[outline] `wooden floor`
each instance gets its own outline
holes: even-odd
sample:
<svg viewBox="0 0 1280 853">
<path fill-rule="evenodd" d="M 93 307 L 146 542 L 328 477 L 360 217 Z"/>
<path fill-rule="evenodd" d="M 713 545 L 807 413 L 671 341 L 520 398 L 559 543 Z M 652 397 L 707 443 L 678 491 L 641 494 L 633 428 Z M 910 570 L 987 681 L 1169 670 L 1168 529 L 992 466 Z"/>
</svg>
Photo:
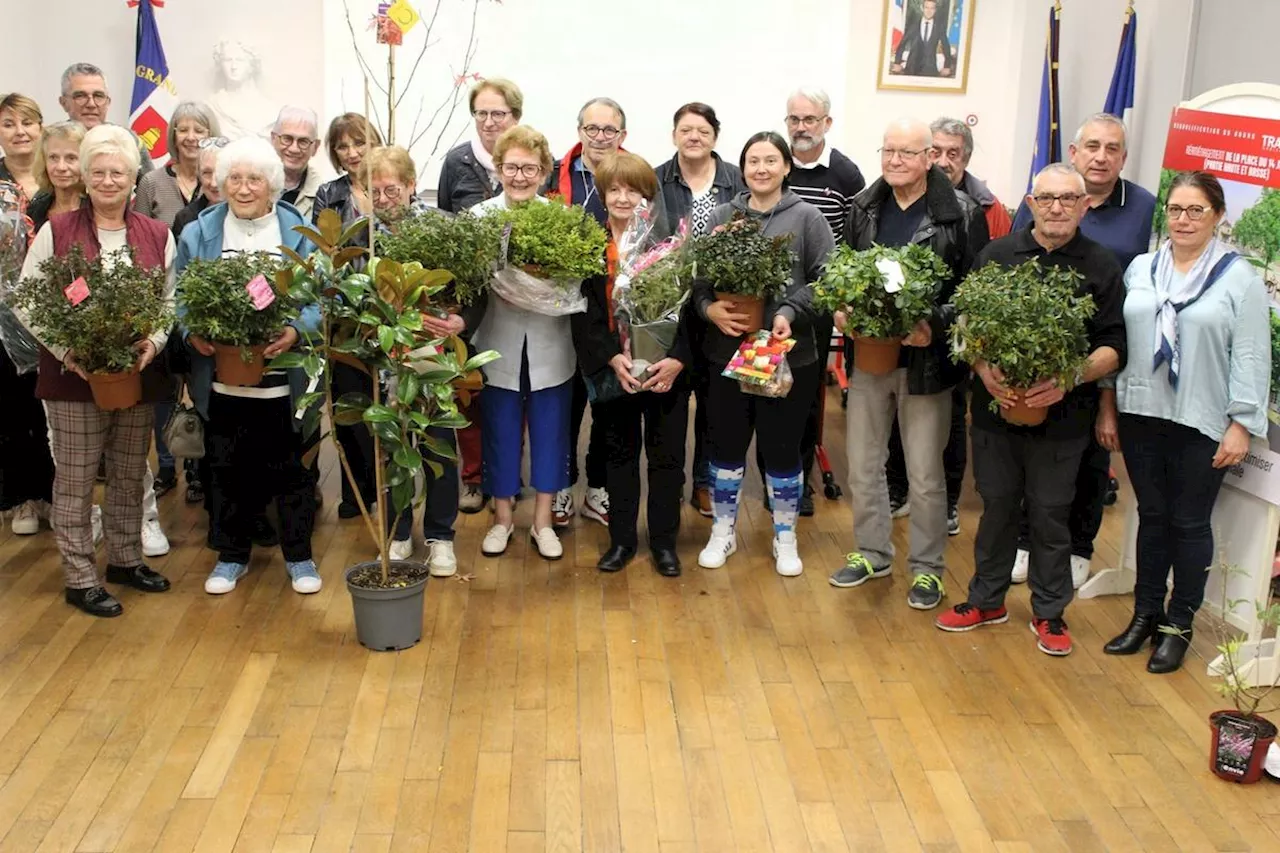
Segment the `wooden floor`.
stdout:
<svg viewBox="0 0 1280 853">
<path fill-rule="evenodd" d="M 587 851 L 979 851 L 1280 851 L 1280 789 L 1268 781 L 1247 788 L 1219 781 L 1207 771 L 1207 714 L 1220 705 L 1199 661 L 1171 677 L 1148 676 L 1141 658 L 1107 658 L 1100 645 L 1127 622 L 1129 600 L 1079 601 L 1067 612 L 1077 651 L 1061 660 L 1035 649 L 1025 587 L 1010 593 L 1011 622 L 966 635 L 945 635 L 905 603 L 906 572 L 849 591 L 831 588 L 826 577 L 852 543 L 848 503 L 820 501 L 819 514 L 799 527 L 805 575 L 787 580 L 774 574 L 756 477 L 744 509 L 743 546 L 722 571 L 693 567 L 710 525 L 686 508 L 680 545 L 687 569 L 678 581 L 659 578 L 645 559 L 610 577 L 592 568 L 608 536 L 600 525 L 579 521 L 560 563 L 543 563 L 519 535 L 501 560 L 478 554 L 488 514 L 463 517 L 459 532 L 460 577 L 428 584 L 424 642 L 400 654 L 369 653 L 356 643 L 342 568 L 369 555 L 359 522 L 335 518 L 337 482 L 330 474 L 315 543 L 325 588 L 309 598 L 290 591 L 279 554 L 260 551 L 235 593 L 214 598 L 201 590 L 214 556 L 203 548 L 204 520 L 175 493 L 162 499 L 163 520 L 175 549 L 152 564 L 175 581 L 166 595 L 123 594 L 124 617 L 98 621 L 64 605 L 53 535 L 0 536 L 0 851 Z M 962 503 L 963 532 L 948 544 L 948 602 L 960 601 L 970 574 L 978 504 L 968 489 Z M 843 480 L 843 418 L 836 404 L 827 417 L 828 448 Z M 1121 512 L 1109 509 L 1096 563 L 1116 560 Z M 904 553 L 905 520 L 894 531 Z"/>
</svg>

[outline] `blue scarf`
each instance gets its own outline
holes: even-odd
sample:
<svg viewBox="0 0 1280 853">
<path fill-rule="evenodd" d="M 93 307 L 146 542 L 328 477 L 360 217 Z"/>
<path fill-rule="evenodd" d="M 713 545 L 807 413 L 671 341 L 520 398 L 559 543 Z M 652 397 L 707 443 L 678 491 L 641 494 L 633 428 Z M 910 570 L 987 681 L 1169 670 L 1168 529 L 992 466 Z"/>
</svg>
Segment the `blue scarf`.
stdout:
<svg viewBox="0 0 1280 853">
<path fill-rule="evenodd" d="M 1195 302 L 1215 283 L 1239 255 L 1230 251 L 1216 238 L 1212 238 L 1200 256 L 1179 284 L 1174 281 L 1175 272 L 1172 251 L 1172 241 L 1166 241 L 1152 259 L 1151 274 L 1157 302 L 1153 364 L 1153 372 L 1166 362 L 1169 366 L 1168 379 L 1173 388 L 1177 389 L 1181 360 L 1181 350 L 1179 340 L 1179 312 Z"/>
</svg>

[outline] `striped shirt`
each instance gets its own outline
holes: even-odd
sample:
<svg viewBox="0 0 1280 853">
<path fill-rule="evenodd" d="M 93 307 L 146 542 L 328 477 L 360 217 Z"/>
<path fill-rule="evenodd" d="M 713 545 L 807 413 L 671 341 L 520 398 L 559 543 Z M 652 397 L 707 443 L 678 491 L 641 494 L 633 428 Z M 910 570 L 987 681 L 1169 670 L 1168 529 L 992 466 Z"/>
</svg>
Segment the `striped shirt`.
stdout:
<svg viewBox="0 0 1280 853">
<path fill-rule="evenodd" d="M 837 240 L 841 239 L 853 199 L 865 186 L 866 182 L 857 166 L 846 156 L 828 145 L 823 151 L 819 158 L 811 164 L 804 164 L 796 160 L 789 177 L 789 186 L 803 200 L 815 206 L 824 216 Z"/>
</svg>

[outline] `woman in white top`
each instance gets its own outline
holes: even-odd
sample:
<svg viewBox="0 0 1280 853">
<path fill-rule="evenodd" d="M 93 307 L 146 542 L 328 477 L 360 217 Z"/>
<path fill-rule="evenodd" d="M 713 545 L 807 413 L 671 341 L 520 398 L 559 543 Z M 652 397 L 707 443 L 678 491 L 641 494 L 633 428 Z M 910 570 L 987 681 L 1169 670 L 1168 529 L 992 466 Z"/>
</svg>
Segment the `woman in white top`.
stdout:
<svg viewBox="0 0 1280 853">
<path fill-rule="evenodd" d="M 576 358 L 568 316 L 549 317 L 518 308 L 490 292 L 482 307 L 484 314 L 472 338 L 476 350 L 496 350 L 503 357 L 483 368 L 487 386 L 480 396 L 483 421 L 483 456 L 485 491 L 495 498 L 495 523 L 483 539 L 482 552 L 490 557 L 503 553 L 513 532 L 513 501 L 519 491 L 522 438 L 526 419 L 530 436 L 531 484 L 537 492 L 531 536 L 540 554 L 547 559 L 559 559 L 564 552 L 552 525 L 552 500 L 556 492 L 569 486 L 569 419 Z M 472 208 L 477 215 L 522 204 L 547 202 L 536 195 L 554 162 L 545 136 L 531 128 L 519 125 L 505 132 L 496 142 L 492 156 L 503 186 L 503 193 Z"/>
</svg>

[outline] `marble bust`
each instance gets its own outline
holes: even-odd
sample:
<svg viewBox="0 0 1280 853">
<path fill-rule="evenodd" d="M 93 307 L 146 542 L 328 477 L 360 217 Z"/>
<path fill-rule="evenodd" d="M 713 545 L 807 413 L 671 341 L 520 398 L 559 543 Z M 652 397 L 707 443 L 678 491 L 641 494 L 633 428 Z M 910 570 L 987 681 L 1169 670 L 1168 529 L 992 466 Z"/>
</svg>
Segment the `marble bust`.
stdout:
<svg viewBox="0 0 1280 853">
<path fill-rule="evenodd" d="M 249 136 L 269 137 L 279 107 L 261 92 L 261 60 L 257 50 L 243 42 L 228 40 L 215 45 L 213 55 L 217 88 L 208 103 L 217 116 L 224 136 L 232 140 Z"/>
</svg>

